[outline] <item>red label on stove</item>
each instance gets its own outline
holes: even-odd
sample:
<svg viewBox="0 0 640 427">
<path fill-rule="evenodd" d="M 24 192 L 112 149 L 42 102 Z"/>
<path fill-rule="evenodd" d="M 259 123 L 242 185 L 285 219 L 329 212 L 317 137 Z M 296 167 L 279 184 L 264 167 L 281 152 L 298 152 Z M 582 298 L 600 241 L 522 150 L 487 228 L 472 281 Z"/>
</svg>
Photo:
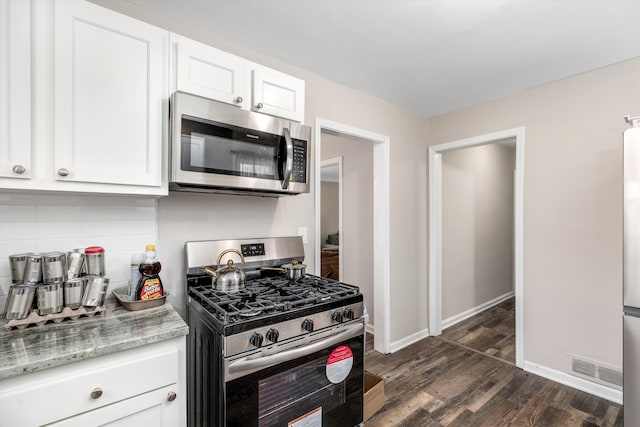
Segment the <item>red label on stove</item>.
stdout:
<svg viewBox="0 0 640 427">
<path fill-rule="evenodd" d="M 346 346 L 339 346 L 330 355 L 327 361 L 326 368 L 326 373 L 327 377 L 331 383 L 337 384 L 345 380 L 351 371 L 353 364 L 353 354 L 350 348 Z"/>
</svg>

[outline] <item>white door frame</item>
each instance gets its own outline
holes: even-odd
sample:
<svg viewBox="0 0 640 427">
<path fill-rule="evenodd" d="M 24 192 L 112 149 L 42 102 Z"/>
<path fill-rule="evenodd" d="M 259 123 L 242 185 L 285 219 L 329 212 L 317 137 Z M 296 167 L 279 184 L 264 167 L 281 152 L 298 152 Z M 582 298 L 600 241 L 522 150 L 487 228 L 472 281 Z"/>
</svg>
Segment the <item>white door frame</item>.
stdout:
<svg viewBox="0 0 640 427">
<path fill-rule="evenodd" d="M 338 235 L 343 236 L 343 164 L 342 166 L 343 156 L 339 156 L 319 162 L 321 167 L 336 165 L 338 166 L 338 222 L 339 220 L 338 229 Z M 343 252 L 345 251 L 339 250 L 339 275 L 338 280 L 343 281 Z M 321 270 L 321 258 L 319 250 L 315 257 L 320 259 L 316 272 L 319 273 Z M 319 236 L 316 245 L 317 247 L 319 242 L 321 244 Z M 321 198 L 321 191 L 317 194 Z M 321 205 L 321 200 L 320 201 L 320 207 Z"/>
<path fill-rule="evenodd" d="M 514 266 L 515 278 L 516 336 L 516 346 L 515 353 L 517 366 L 522 368 L 524 363 L 524 332 L 523 299 L 524 295 L 523 270 L 523 255 L 524 167 L 525 127 L 520 127 L 441 144 L 429 147 L 429 261 L 429 334 L 435 336 L 442 334 L 442 157 L 442 153 L 446 151 L 477 146 L 508 138 L 516 138 L 516 158 L 514 190 L 515 205 L 514 224 Z"/>
<path fill-rule="evenodd" d="M 342 135 L 356 137 L 371 142 L 373 146 L 373 235 L 374 257 L 373 261 L 374 277 L 374 311 L 376 320 L 374 326 L 374 349 L 381 353 L 390 353 L 390 186 L 389 182 L 390 174 L 390 137 L 329 120 L 315 117 L 315 188 L 315 265 L 316 275 L 320 270 L 320 178 L 321 148 L 322 130 L 331 131 Z M 341 235 L 340 239 L 350 237 Z"/>
</svg>

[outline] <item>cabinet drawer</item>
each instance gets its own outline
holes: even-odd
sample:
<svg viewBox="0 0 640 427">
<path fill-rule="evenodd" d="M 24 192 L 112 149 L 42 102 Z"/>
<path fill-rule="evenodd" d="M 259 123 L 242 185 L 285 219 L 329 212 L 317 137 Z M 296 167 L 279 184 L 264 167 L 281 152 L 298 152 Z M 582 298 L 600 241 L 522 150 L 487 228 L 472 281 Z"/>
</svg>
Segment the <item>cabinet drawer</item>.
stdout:
<svg viewBox="0 0 640 427">
<path fill-rule="evenodd" d="M 3 382 L 0 392 L 0 409 L 3 424 L 27 426 L 43 424 L 102 407 L 138 395 L 170 385 L 178 382 L 179 353 L 177 348 L 170 349 L 165 348 L 160 351 L 154 346 L 148 346 L 154 349 L 133 350 L 100 357 L 22 376 Z"/>
</svg>

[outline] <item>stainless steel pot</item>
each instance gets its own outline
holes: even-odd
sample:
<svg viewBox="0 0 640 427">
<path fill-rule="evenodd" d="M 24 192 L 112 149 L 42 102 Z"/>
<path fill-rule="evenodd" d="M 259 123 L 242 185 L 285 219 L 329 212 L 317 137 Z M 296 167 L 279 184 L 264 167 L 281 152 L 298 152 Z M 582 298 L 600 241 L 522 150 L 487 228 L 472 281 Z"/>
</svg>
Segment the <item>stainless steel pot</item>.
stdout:
<svg viewBox="0 0 640 427">
<path fill-rule="evenodd" d="M 301 279 L 305 276 L 306 269 L 306 265 L 300 263 L 296 260 L 294 260 L 289 264 L 282 265 L 280 268 L 272 267 L 263 267 L 262 270 L 273 271 L 279 271 L 283 272 L 288 280 L 297 281 Z"/>
<path fill-rule="evenodd" d="M 232 260 L 228 260 L 226 266 L 214 271 L 207 267 L 202 269 L 203 272 L 210 275 L 214 278 L 213 283 L 213 288 L 216 290 L 230 293 L 237 292 L 245 288 L 246 280 L 246 275 L 242 269 L 233 266 L 234 264 Z M 221 252 L 218 257 L 216 264 L 220 265 L 223 256 L 229 253 L 237 253 L 240 257 L 243 265 L 245 262 L 244 257 L 240 251 L 233 249 L 228 249 Z"/>
</svg>

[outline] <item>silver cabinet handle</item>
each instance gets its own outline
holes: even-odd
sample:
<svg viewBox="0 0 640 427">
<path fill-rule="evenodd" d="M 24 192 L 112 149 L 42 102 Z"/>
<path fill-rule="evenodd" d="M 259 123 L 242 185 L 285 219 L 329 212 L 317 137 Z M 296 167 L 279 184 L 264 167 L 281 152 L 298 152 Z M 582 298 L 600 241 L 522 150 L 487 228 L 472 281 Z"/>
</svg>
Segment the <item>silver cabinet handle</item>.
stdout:
<svg viewBox="0 0 640 427">
<path fill-rule="evenodd" d="M 23 174 L 26 170 L 24 166 L 20 165 L 14 165 L 12 169 L 13 172 L 17 174 Z"/>
<path fill-rule="evenodd" d="M 57 175 L 64 177 L 68 176 L 70 172 L 68 170 L 64 168 L 60 168 L 57 173 L 59 174 Z"/>
<path fill-rule="evenodd" d="M 177 396 L 178 395 L 174 392 L 172 391 L 168 393 L 167 400 L 170 401 L 170 402 L 175 400 Z"/>
<path fill-rule="evenodd" d="M 243 102 L 243 97 L 241 96 L 236 96 L 238 97 L 234 98 L 234 102 L 239 104 Z"/>
<path fill-rule="evenodd" d="M 102 389 L 100 388 L 95 388 L 91 393 L 90 395 L 91 399 L 97 399 L 101 397 L 103 393 Z"/>
<path fill-rule="evenodd" d="M 256 103 L 256 108 L 258 109 L 262 109 L 264 107 L 263 103 L 258 103 L 257 105 Z"/>
</svg>

